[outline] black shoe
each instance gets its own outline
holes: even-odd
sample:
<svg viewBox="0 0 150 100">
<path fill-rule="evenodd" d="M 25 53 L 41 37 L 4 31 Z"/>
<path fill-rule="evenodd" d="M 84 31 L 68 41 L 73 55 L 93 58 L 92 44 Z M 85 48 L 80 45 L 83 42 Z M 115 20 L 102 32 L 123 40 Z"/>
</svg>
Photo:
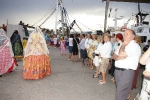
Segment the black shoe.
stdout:
<svg viewBox="0 0 150 100">
<path fill-rule="evenodd" d="M 114 76 L 114 73 L 110 73 L 111 76 Z"/>
<path fill-rule="evenodd" d="M 1 78 L 3 76 L 1 75 L 0 75 Z"/>
</svg>

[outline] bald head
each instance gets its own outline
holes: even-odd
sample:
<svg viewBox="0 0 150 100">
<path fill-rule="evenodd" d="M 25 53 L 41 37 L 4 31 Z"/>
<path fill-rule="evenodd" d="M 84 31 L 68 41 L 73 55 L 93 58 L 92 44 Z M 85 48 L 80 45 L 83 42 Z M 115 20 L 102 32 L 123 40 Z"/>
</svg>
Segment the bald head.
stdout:
<svg viewBox="0 0 150 100">
<path fill-rule="evenodd" d="M 124 41 L 129 41 L 134 40 L 136 34 L 134 34 L 136 33 L 132 30 L 129 29 L 125 31 L 124 34 Z"/>
</svg>

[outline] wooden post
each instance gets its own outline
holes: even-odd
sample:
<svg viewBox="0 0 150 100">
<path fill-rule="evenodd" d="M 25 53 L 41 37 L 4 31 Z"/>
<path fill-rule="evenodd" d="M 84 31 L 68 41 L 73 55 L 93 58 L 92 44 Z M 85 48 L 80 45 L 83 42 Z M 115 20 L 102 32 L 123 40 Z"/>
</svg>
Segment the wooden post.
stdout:
<svg viewBox="0 0 150 100">
<path fill-rule="evenodd" d="M 107 22 L 108 11 L 109 5 L 110 0 L 106 0 L 105 13 L 105 14 L 104 27 L 104 32 L 106 32 Z"/>
</svg>

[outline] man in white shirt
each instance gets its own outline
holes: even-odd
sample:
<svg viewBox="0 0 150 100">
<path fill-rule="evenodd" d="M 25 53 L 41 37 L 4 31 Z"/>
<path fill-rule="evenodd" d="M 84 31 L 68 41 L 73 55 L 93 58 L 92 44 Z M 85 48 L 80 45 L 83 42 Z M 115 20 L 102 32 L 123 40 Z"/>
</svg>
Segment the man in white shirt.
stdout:
<svg viewBox="0 0 150 100">
<path fill-rule="evenodd" d="M 131 89 L 132 83 L 134 76 L 136 68 L 137 69 L 139 58 L 141 54 L 141 50 L 139 45 L 134 41 L 135 36 L 135 32 L 132 30 L 126 30 L 124 33 L 124 41 L 122 45 L 115 53 L 112 57 L 115 61 L 115 73 L 116 89 L 117 87 L 116 92 L 116 100 L 126 100 L 129 94 Z"/>
<path fill-rule="evenodd" d="M 85 42 L 85 34 L 82 34 L 81 37 L 81 42 L 79 43 L 80 47 L 80 51 L 82 59 L 82 66 L 85 65 L 84 61 L 86 57 Z"/>
</svg>

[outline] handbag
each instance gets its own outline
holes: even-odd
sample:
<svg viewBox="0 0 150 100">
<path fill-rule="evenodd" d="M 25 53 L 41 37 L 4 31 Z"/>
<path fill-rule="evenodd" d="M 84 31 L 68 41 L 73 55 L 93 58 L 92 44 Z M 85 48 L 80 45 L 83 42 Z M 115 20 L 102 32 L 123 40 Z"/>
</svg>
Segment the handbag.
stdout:
<svg viewBox="0 0 150 100">
<path fill-rule="evenodd" d="M 94 51 L 92 54 L 93 58 L 94 58 L 96 54 L 95 53 Z"/>
</svg>

